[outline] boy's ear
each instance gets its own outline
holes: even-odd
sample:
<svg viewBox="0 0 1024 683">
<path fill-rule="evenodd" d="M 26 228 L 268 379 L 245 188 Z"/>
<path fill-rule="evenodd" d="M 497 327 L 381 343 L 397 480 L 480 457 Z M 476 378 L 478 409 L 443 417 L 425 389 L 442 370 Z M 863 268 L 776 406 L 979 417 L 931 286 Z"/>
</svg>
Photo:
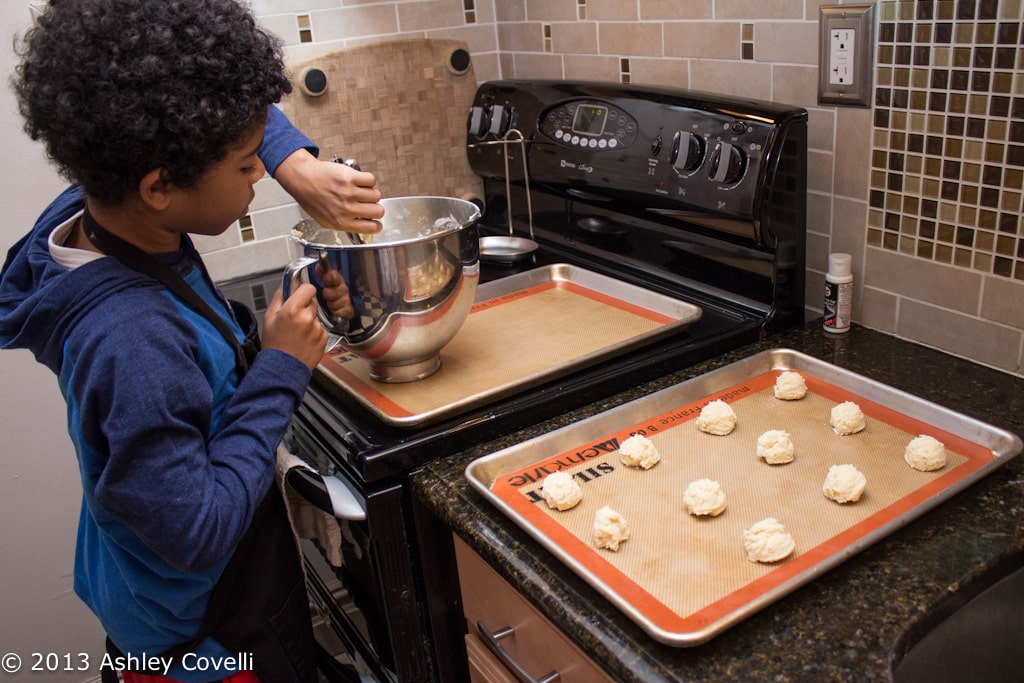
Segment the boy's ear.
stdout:
<svg viewBox="0 0 1024 683">
<path fill-rule="evenodd" d="M 162 178 L 162 168 L 157 168 L 147 173 L 141 180 L 139 184 L 139 195 L 143 202 L 156 211 L 165 211 L 169 206 L 172 199 L 173 186 Z"/>
</svg>

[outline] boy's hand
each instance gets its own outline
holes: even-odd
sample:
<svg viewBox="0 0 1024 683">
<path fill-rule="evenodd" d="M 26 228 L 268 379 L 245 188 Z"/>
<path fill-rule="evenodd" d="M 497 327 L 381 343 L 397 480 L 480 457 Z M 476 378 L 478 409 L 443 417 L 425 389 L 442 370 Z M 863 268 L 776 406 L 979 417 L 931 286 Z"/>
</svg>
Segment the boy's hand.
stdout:
<svg viewBox="0 0 1024 683">
<path fill-rule="evenodd" d="M 379 220 L 384 216 L 384 207 L 378 203 L 382 197 L 373 174 L 356 170 L 344 164 L 318 160 L 305 149 L 300 149 L 288 156 L 277 168 L 274 177 L 311 217 L 323 226 L 348 232 L 375 233 L 381 231 Z"/>
<path fill-rule="evenodd" d="M 282 289 L 278 289 L 265 313 L 262 344 L 264 348 L 274 348 L 290 354 L 299 359 L 311 369 L 315 368 L 323 356 L 327 340 L 327 333 L 317 317 L 316 289 L 312 284 L 304 283 L 292 292 L 287 301 L 282 301 Z"/>
</svg>

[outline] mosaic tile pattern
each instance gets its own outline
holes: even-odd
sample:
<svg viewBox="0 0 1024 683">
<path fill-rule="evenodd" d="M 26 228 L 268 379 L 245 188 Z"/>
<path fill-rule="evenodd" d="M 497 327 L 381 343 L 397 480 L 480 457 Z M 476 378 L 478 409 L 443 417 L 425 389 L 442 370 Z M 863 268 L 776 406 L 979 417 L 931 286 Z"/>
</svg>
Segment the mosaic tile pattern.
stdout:
<svg viewBox="0 0 1024 683">
<path fill-rule="evenodd" d="M 868 239 L 869 244 L 917 257 L 1024 281 L 1024 222 L 1021 217 L 1024 186 L 1024 25 L 1021 0 L 884 0 L 879 7 Z"/>
</svg>

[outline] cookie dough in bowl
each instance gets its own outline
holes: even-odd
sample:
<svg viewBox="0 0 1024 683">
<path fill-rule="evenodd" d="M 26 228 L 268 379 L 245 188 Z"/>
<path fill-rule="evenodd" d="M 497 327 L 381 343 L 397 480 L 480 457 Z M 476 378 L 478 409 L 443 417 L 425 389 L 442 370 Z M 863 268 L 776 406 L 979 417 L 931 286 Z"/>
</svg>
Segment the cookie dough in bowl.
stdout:
<svg viewBox="0 0 1024 683">
<path fill-rule="evenodd" d="M 732 432 L 737 422 L 737 417 L 731 406 L 721 399 L 717 399 L 705 405 L 696 421 L 697 428 L 705 433 L 723 436 Z"/>
</svg>

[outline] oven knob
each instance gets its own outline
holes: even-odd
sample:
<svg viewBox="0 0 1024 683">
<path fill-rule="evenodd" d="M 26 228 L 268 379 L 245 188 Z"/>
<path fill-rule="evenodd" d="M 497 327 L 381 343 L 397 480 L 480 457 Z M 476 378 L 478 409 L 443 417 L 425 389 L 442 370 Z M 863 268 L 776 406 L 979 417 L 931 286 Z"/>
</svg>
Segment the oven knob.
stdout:
<svg viewBox="0 0 1024 683">
<path fill-rule="evenodd" d="M 704 141 L 702 137 L 686 131 L 677 131 L 674 136 L 670 158 L 670 162 L 677 171 L 690 172 L 700 167 L 704 158 Z"/>
<path fill-rule="evenodd" d="M 659 135 L 654 138 L 651 144 L 651 156 L 655 157 L 661 152 L 663 142 L 662 137 Z"/>
<path fill-rule="evenodd" d="M 510 110 L 502 105 L 494 105 L 491 110 L 489 133 L 493 134 L 497 136 L 501 136 L 508 130 L 510 121 Z"/>
<path fill-rule="evenodd" d="M 467 125 L 468 130 L 471 135 L 481 138 L 487 133 L 490 122 L 489 112 L 484 107 L 478 106 L 473 106 L 470 110 Z"/>
<path fill-rule="evenodd" d="M 738 182 L 744 174 L 746 165 L 746 158 L 741 148 L 726 142 L 719 142 L 712 154 L 709 177 L 712 181 L 722 184 L 732 184 Z"/>
</svg>

